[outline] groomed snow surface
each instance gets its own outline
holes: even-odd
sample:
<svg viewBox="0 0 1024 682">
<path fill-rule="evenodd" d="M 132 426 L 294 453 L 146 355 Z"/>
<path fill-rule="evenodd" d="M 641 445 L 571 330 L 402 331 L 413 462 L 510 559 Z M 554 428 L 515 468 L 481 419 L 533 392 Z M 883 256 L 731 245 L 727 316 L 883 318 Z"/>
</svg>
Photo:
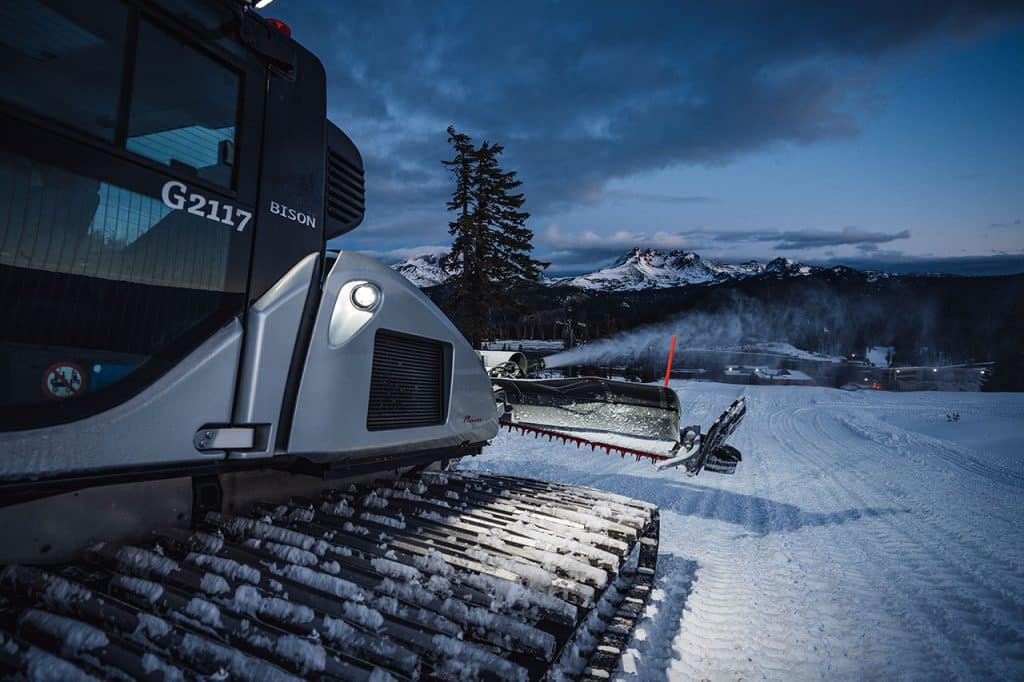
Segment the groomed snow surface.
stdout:
<svg viewBox="0 0 1024 682">
<path fill-rule="evenodd" d="M 748 395 L 748 416 L 730 442 L 740 448 L 745 459 L 733 477 L 706 472 L 693 479 L 678 471 L 658 473 L 648 464 L 503 432 L 481 457 L 464 459 L 460 466 L 592 486 L 656 503 L 661 507 L 661 541 L 656 592 L 634 636 L 623 669 L 645 679 L 1024 679 L 1024 394 L 847 392 L 822 388 L 753 386 L 676 382 L 685 423 L 709 424 L 737 395 Z M 960 413 L 960 422 L 947 422 L 946 413 Z"/>
</svg>

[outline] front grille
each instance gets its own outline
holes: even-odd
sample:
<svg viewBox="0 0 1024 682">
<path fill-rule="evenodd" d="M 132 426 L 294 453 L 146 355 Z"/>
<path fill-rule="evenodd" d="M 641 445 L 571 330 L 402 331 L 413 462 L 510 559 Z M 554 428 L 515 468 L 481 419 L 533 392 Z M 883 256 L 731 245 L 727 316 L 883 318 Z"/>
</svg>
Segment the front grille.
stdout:
<svg viewBox="0 0 1024 682">
<path fill-rule="evenodd" d="M 367 429 L 371 431 L 438 425 L 445 423 L 446 413 L 445 388 L 446 384 L 445 357 L 445 343 L 384 330 L 376 333 L 373 357 L 367 421 Z"/>
<path fill-rule="evenodd" d="M 327 155 L 326 211 L 328 216 L 341 223 L 343 232 L 353 228 L 361 222 L 365 207 L 364 182 L 364 173 L 362 169 L 333 149 L 328 148 Z"/>
</svg>

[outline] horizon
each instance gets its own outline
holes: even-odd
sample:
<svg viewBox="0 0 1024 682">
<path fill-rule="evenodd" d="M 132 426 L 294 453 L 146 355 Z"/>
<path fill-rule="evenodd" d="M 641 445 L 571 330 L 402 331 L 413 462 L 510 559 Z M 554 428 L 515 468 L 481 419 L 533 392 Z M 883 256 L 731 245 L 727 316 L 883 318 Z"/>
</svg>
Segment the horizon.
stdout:
<svg viewBox="0 0 1024 682">
<path fill-rule="evenodd" d="M 845 266 L 856 270 L 897 274 L 933 274 L 967 276 L 1002 276 L 1024 274 L 1024 254 L 1017 255 L 1009 254 L 984 257 L 958 257 L 880 260 L 867 258 L 838 259 L 822 261 L 811 259 L 805 261 L 777 255 L 767 259 L 751 259 L 707 258 L 702 254 L 684 249 L 668 250 L 651 247 L 634 247 L 614 258 L 600 263 L 592 270 L 573 270 L 555 269 L 553 265 L 542 273 L 550 278 L 559 278 L 581 276 L 614 266 L 616 262 L 636 250 L 654 250 L 666 255 L 670 253 L 694 253 L 702 259 L 729 265 L 738 265 L 755 260 L 765 264 L 777 259 L 789 259 L 802 264 L 827 268 Z M 390 252 L 378 252 L 370 250 L 361 250 L 360 252 L 378 259 L 391 267 L 418 257 L 446 252 L 449 247 L 441 245 L 425 245 L 400 249 Z"/>
<path fill-rule="evenodd" d="M 340 8 L 325 0 L 273 3 L 267 13 L 290 24 L 296 38 L 321 58 L 328 74 L 328 114 L 360 147 L 367 167 L 367 215 L 362 227 L 331 246 L 380 253 L 447 241 L 449 181 L 440 162 L 451 155 L 444 130 L 451 123 L 474 138 L 504 144 L 504 167 L 519 172 L 538 258 L 555 263 L 551 272 L 592 271 L 633 246 L 692 250 L 712 259 L 741 261 L 785 256 L 809 263 L 853 262 L 920 267 L 939 261 L 980 272 L 997 271 L 1024 254 L 1024 128 L 1018 123 L 1024 106 L 1024 7 L 1016 3 L 836 6 L 789 2 L 707 6 L 694 3 L 654 3 L 638 14 L 612 3 L 536 2 L 530 8 L 423 3 Z"/>
</svg>

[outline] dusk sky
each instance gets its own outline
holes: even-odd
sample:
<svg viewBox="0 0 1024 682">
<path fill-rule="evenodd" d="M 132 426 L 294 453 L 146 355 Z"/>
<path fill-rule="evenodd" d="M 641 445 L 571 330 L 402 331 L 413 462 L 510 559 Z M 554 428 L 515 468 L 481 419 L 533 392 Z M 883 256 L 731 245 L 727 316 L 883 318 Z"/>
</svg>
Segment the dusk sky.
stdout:
<svg viewBox="0 0 1024 682">
<path fill-rule="evenodd" d="M 363 153 L 367 171 L 367 215 L 361 227 L 332 245 L 393 258 L 421 247 L 448 245 L 446 202 L 451 185 L 439 160 L 450 157 L 445 130 L 450 123 L 475 138 L 505 145 L 504 165 L 521 175 L 538 257 L 552 261 L 552 274 L 596 269 L 634 246 L 689 250 L 729 262 L 783 256 L 814 263 L 847 263 L 863 267 L 916 266 L 953 271 L 1024 271 L 1024 4 L 995 2 L 729 3 L 518 2 L 501 5 L 478 2 L 339 3 L 332 0 L 278 0 L 262 13 L 290 24 L 294 37 L 322 58 L 328 74 L 329 117 L 348 133 Z"/>
</svg>

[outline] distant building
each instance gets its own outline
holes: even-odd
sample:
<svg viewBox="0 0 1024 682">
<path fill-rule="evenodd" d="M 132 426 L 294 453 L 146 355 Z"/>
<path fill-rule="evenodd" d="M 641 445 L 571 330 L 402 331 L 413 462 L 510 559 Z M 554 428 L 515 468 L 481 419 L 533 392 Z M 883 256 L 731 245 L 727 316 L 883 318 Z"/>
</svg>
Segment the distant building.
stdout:
<svg viewBox="0 0 1024 682">
<path fill-rule="evenodd" d="M 756 371 L 757 383 L 766 383 L 772 385 L 793 385 L 812 386 L 816 383 L 812 377 L 808 374 L 799 370 L 791 369 L 758 369 Z"/>
<path fill-rule="evenodd" d="M 782 369 L 759 366 L 754 367 L 738 366 L 730 366 L 723 373 L 723 381 L 727 383 L 768 385 L 799 385 L 812 386 L 817 384 L 808 373 L 793 369 Z"/>
<path fill-rule="evenodd" d="M 891 372 L 893 390 L 906 391 L 935 390 L 940 391 L 980 391 L 983 385 L 990 379 L 993 372 L 994 363 L 981 363 L 977 364 L 931 367 L 908 367 L 892 368 Z"/>
<path fill-rule="evenodd" d="M 861 376 L 852 383 L 864 388 L 880 390 L 909 391 L 980 391 L 985 383 L 991 378 L 994 370 L 994 362 L 957 365 L 935 366 L 894 367 L 888 368 L 864 367 L 860 370 Z"/>
<path fill-rule="evenodd" d="M 750 368 L 741 366 L 728 366 L 723 373 L 723 382 L 727 383 L 742 384 L 754 384 L 754 368 Z"/>
</svg>

